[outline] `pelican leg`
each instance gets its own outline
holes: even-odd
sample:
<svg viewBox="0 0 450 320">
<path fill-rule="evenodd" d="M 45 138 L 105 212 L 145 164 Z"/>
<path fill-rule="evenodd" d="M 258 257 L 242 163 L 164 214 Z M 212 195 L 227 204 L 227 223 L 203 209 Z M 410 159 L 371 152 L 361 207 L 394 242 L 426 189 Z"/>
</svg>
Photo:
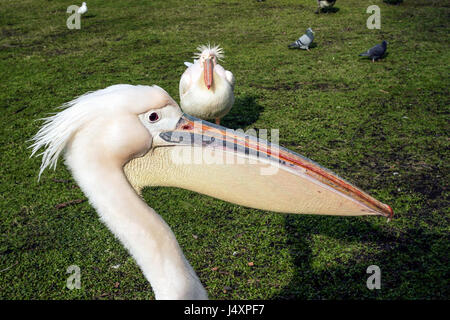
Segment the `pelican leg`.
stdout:
<svg viewBox="0 0 450 320">
<path fill-rule="evenodd" d="M 221 119 L 220 118 L 216 118 L 215 120 L 215 124 L 220 125 L 220 121 Z"/>
</svg>

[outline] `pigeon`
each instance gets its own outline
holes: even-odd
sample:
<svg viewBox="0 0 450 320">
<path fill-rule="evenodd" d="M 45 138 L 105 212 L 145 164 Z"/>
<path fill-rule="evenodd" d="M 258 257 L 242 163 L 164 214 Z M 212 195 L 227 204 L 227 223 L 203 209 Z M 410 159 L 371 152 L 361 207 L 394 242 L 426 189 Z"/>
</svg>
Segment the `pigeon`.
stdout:
<svg viewBox="0 0 450 320">
<path fill-rule="evenodd" d="M 197 63 L 198 59 L 194 59 L 194 62 L 193 63 L 189 62 L 184 62 L 184 65 L 187 67 L 189 67 L 196 63 Z"/>
<path fill-rule="evenodd" d="M 318 9 L 317 9 L 316 13 L 320 13 L 321 10 L 325 8 L 329 8 L 335 5 L 336 0 L 317 0 L 318 5 Z"/>
<path fill-rule="evenodd" d="M 309 52 L 309 47 L 313 41 L 314 39 L 314 33 L 312 29 L 310 28 L 309 27 L 306 31 L 306 34 L 302 35 L 299 39 L 292 43 L 288 46 L 291 49 L 301 49 L 308 50 Z"/>
<path fill-rule="evenodd" d="M 382 58 L 386 51 L 387 47 L 387 43 L 384 39 L 383 42 L 380 44 L 378 44 L 367 51 L 363 53 L 359 54 L 359 56 L 364 56 L 368 57 L 373 60 L 371 61 L 373 62 L 378 59 Z"/>
<path fill-rule="evenodd" d="M 86 3 L 87 2 L 83 2 L 81 8 L 80 6 L 77 12 L 78 14 L 82 14 L 86 13 L 88 9 Z"/>
</svg>

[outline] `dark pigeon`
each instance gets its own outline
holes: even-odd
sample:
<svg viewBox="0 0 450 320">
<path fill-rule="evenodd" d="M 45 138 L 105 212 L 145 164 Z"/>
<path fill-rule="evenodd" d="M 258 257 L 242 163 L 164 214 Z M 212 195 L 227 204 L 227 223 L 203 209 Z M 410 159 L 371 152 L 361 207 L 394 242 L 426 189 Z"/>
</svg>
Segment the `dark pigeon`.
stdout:
<svg viewBox="0 0 450 320">
<path fill-rule="evenodd" d="M 373 60 L 371 61 L 373 62 L 383 57 L 386 51 L 387 47 L 387 42 L 383 40 L 384 41 L 380 44 L 378 44 L 367 51 L 363 53 L 359 54 L 359 56 L 364 56 L 368 57 Z"/>
</svg>

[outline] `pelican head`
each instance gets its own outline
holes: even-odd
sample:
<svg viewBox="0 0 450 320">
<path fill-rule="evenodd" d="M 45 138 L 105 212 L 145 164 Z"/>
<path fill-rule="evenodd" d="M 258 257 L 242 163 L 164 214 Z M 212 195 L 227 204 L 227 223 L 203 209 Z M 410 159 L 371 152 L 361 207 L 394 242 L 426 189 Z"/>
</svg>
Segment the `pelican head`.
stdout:
<svg viewBox="0 0 450 320">
<path fill-rule="evenodd" d="M 208 45 L 203 45 L 198 47 L 197 50 L 199 51 L 195 56 L 199 61 L 201 67 L 203 71 L 204 79 L 205 86 L 210 89 L 212 85 L 214 80 L 213 78 L 214 68 L 218 60 L 222 60 L 224 58 L 223 49 L 219 46 L 215 46 L 211 47 L 208 43 Z"/>
<path fill-rule="evenodd" d="M 102 220 L 131 253 L 151 284 L 158 299 L 206 299 L 207 294 L 192 268 L 185 258 L 171 230 L 158 214 L 144 203 L 137 194 L 144 186 L 170 186 L 184 188 L 238 204 L 259 209 L 288 213 L 346 215 L 378 215 L 392 217 L 392 209 L 328 170 L 298 154 L 261 139 L 232 130 L 183 114 L 177 103 L 159 86 L 147 86 L 117 85 L 83 95 L 64 106 L 64 110 L 46 119 L 44 124 L 33 139 L 33 154 L 44 148 L 40 174 L 46 167 L 55 167 L 59 156 L 64 151 L 66 162 L 75 179 L 99 214 Z"/>
</svg>

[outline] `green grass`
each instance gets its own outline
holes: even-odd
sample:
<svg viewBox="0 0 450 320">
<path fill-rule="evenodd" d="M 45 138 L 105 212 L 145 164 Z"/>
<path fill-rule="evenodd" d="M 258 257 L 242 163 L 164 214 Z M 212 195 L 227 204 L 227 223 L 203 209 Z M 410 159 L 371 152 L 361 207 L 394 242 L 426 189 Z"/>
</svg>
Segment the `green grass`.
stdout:
<svg viewBox="0 0 450 320">
<path fill-rule="evenodd" d="M 82 20 L 81 30 L 68 30 L 66 9 L 73 1 L 3 0 L 0 6 L 0 122 L 0 299 L 154 299 L 151 288 L 134 261 L 101 222 L 88 201 L 56 210 L 55 205 L 85 197 L 61 162 L 56 171 L 47 171 L 37 183 L 40 159 L 30 159 L 29 140 L 37 131 L 42 118 L 63 103 L 83 93 L 119 83 L 161 85 L 178 101 L 178 81 L 197 46 L 209 42 L 222 44 L 227 57 L 223 63 L 236 77 L 236 102 L 230 114 L 224 118 L 223 125 L 234 128 L 276 128 L 280 130 L 280 144 L 312 159 L 331 169 L 394 208 L 396 215 L 392 223 L 376 217 L 338 217 L 276 214 L 242 207 L 180 189 L 162 188 L 144 189 L 144 198 L 170 225 L 186 255 L 213 299 L 449 299 L 449 293 L 449 104 L 449 4 L 443 0 L 407 0 L 401 5 L 389 5 L 380 0 L 349 0 L 337 2 L 338 12 L 316 15 L 314 0 L 257 1 L 88 1 L 89 12 Z M 357 55 L 383 39 L 389 40 L 388 57 L 374 64 Z M 302 35 L 308 26 L 316 32 L 315 46 L 310 52 L 288 50 L 287 45 Z M 371 291 L 366 288 L 366 268 L 374 263 L 382 269 L 382 289 Z M 382 18 L 381 30 L 368 30 L 366 8 L 373 4 L 380 5 Z M 81 290 L 68 290 L 66 268 L 72 264 L 81 266 Z"/>
</svg>

